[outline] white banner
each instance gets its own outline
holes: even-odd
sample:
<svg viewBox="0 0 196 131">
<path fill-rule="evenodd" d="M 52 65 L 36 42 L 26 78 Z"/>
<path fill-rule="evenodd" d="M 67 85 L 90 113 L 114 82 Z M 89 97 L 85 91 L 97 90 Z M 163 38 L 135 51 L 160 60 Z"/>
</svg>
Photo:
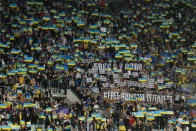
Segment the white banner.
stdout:
<svg viewBox="0 0 196 131">
<path fill-rule="evenodd" d="M 110 63 L 94 63 L 93 67 L 94 68 L 90 69 L 92 73 L 92 74 L 98 72 L 104 72 L 108 71 L 109 70 L 107 69 L 112 67 L 112 64 Z M 124 69 L 126 72 L 128 67 L 133 67 L 133 70 L 137 71 L 141 71 L 142 69 L 143 68 L 141 63 L 125 63 L 127 64 L 120 63 L 119 67 L 121 71 L 122 70 Z M 113 67 L 117 67 L 117 64 L 115 63 L 114 62 Z"/>
<path fill-rule="evenodd" d="M 168 95 L 164 95 L 148 94 L 134 94 L 118 92 L 109 92 L 105 91 L 104 94 L 104 99 L 114 99 L 118 100 L 123 99 L 128 99 L 135 98 L 137 100 L 139 96 L 140 98 L 141 96 L 141 100 L 138 100 L 139 101 L 154 102 L 166 102 L 168 100 L 171 104 L 173 101 L 173 96 Z"/>
</svg>

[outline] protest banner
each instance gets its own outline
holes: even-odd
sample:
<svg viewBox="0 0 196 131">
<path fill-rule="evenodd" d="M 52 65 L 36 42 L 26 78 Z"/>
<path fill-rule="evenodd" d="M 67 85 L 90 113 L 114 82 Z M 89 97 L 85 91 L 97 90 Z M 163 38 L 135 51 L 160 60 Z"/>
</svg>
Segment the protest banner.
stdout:
<svg viewBox="0 0 196 131">
<path fill-rule="evenodd" d="M 135 98 L 135 100 L 146 102 L 155 102 L 160 103 L 168 101 L 171 103 L 173 102 L 173 96 L 169 95 L 156 94 L 144 93 L 134 93 L 122 92 L 118 91 L 114 92 L 110 91 L 104 91 L 104 93 L 103 98 L 106 99 L 110 99 L 121 100 L 125 99 L 126 100 L 130 99 Z M 140 98 L 140 100 L 137 99 Z"/>
</svg>

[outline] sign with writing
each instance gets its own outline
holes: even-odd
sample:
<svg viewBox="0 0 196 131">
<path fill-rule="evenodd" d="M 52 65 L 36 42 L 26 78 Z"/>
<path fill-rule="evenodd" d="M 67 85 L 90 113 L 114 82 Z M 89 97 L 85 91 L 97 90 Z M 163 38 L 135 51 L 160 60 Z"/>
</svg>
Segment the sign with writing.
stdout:
<svg viewBox="0 0 196 131">
<path fill-rule="evenodd" d="M 162 95 L 150 94 L 146 93 L 148 94 L 134 94 L 122 92 L 113 92 L 105 91 L 104 94 L 104 99 L 116 99 L 114 100 L 126 99 L 124 100 L 134 98 L 139 101 L 154 102 L 164 102 L 169 101 L 171 104 L 173 101 L 173 96 L 167 95 Z M 138 100 L 139 96 L 142 99 Z"/>
<path fill-rule="evenodd" d="M 81 74 L 79 73 L 77 73 L 76 76 L 76 78 L 81 78 Z"/>
<path fill-rule="evenodd" d="M 95 87 L 91 88 L 94 93 L 99 93 L 99 88 Z"/>
<path fill-rule="evenodd" d="M 141 63 L 124 63 L 126 64 L 122 63 L 121 62 L 118 66 L 115 62 L 113 65 L 113 67 L 118 67 L 121 69 L 119 70 L 125 71 L 129 71 L 127 69 L 129 68 L 127 67 L 132 67 L 133 69 L 133 70 L 137 71 L 141 71 L 143 68 Z M 112 69 L 111 66 L 112 68 L 112 64 L 110 63 L 94 63 L 93 68 L 92 67 L 93 72 L 91 73 L 100 72 L 104 72 L 108 71 L 108 68 Z"/>
<path fill-rule="evenodd" d="M 88 71 L 89 74 L 93 74 L 93 78 L 91 79 L 97 79 L 96 76 L 99 76 L 101 82 L 104 87 L 110 87 L 112 88 L 116 86 L 123 87 L 128 86 L 126 87 L 130 87 L 149 88 L 154 88 L 155 80 L 151 78 L 150 78 L 148 74 L 144 72 L 142 72 L 142 69 L 143 67 L 141 63 L 121 63 L 117 65 L 116 63 L 94 63 L 92 69 L 91 67 Z M 112 67 L 114 68 L 115 67 L 124 72 L 122 73 L 118 73 L 111 71 L 113 70 Z M 137 78 L 140 77 L 147 79 L 145 80 L 147 81 L 141 81 Z M 81 71 L 81 74 L 87 73 L 85 71 Z M 108 86 L 104 84 L 107 80 L 108 82 Z M 87 82 L 92 82 L 91 80 L 87 80 Z M 127 70 L 130 68 L 131 68 L 131 70 Z M 109 76 L 111 77 L 106 77 Z"/>
<path fill-rule="evenodd" d="M 92 82 L 92 77 L 89 77 L 85 80 L 88 82 Z"/>
<path fill-rule="evenodd" d="M 100 80 L 106 82 L 106 77 L 102 76 L 101 75 Z"/>
<path fill-rule="evenodd" d="M 165 81 L 163 79 L 157 79 L 157 83 L 161 84 Z"/>
<path fill-rule="evenodd" d="M 106 32 L 108 30 L 104 27 L 100 27 L 100 31 L 102 32 Z"/>
<path fill-rule="evenodd" d="M 94 57 L 89 57 L 91 58 L 84 59 L 80 62 L 82 63 L 93 63 L 94 61 Z"/>
</svg>

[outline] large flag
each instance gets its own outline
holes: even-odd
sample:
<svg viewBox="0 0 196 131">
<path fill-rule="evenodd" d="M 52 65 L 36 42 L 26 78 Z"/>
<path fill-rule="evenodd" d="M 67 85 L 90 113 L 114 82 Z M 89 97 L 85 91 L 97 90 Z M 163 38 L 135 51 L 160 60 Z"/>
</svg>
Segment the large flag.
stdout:
<svg viewBox="0 0 196 131">
<path fill-rule="evenodd" d="M 67 108 L 63 108 L 58 110 L 55 112 L 61 116 L 59 117 L 64 117 L 65 114 L 69 114 L 69 109 Z"/>
</svg>

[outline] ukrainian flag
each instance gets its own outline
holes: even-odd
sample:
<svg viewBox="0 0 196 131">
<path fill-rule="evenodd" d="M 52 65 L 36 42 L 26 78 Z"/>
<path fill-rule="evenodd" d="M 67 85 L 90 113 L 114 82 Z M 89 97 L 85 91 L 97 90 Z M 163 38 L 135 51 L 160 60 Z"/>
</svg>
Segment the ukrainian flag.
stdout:
<svg viewBox="0 0 196 131">
<path fill-rule="evenodd" d="M 99 58 L 95 58 L 96 63 L 97 62 L 101 60 Z"/>
<path fill-rule="evenodd" d="M 45 70 L 45 67 L 43 66 L 37 66 L 37 69 L 40 70 Z"/>
<path fill-rule="evenodd" d="M 54 59 L 54 61 L 62 61 L 62 58 L 58 57 L 59 58 Z"/>
<path fill-rule="evenodd" d="M 188 52 L 187 49 L 182 49 L 183 54 L 184 53 Z"/>
<path fill-rule="evenodd" d="M 81 70 L 80 68 L 76 68 L 76 69 L 79 73 Z"/>
<path fill-rule="evenodd" d="M 0 108 L 4 108 L 3 109 L 7 108 L 7 105 L 5 104 L 0 104 Z"/>
<path fill-rule="evenodd" d="M 25 123 L 24 119 L 23 121 L 22 119 L 20 122 L 21 125 L 24 125 Z"/>
<path fill-rule="evenodd" d="M 169 39 L 165 39 L 165 42 L 169 42 L 170 40 Z"/>
<path fill-rule="evenodd" d="M 56 55 L 52 55 L 51 58 L 55 59 L 55 58 L 59 57 Z"/>
<path fill-rule="evenodd" d="M 143 98 L 144 97 L 140 96 L 139 95 L 138 100 L 142 100 Z"/>
<path fill-rule="evenodd" d="M 161 86 L 160 84 L 158 87 L 159 90 L 162 90 L 163 88 L 162 84 Z"/>
<path fill-rule="evenodd" d="M 74 44 L 75 47 L 78 47 L 80 45 L 78 44 Z"/>
<path fill-rule="evenodd" d="M 23 107 L 32 107 L 33 104 L 31 103 L 25 103 L 24 102 Z"/>
<path fill-rule="evenodd" d="M 144 114 L 140 113 L 141 112 L 136 112 L 135 115 L 135 117 L 141 118 L 139 117 L 144 117 Z"/>
<path fill-rule="evenodd" d="M 47 113 L 48 112 L 51 112 L 53 110 L 51 109 L 53 108 L 50 107 L 46 108 Z"/>
<path fill-rule="evenodd" d="M 47 65 L 48 64 L 49 65 L 53 65 L 54 63 L 54 61 L 48 61 Z"/>
<path fill-rule="evenodd" d="M 0 48 L 0 52 L 4 52 L 4 49 Z"/>
<path fill-rule="evenodd" d="M 10 126 L 4 125 L 0 127 L 2 128 L 0 129 L 5 130 L 11 130 L 13 128 Z"/>
<path fill-rule="evenodd" d="M 35 60 L 35 64 L 39 64 L 39 61 L 37 60 Z"/>
<path fill-rule="evenodd" d="M 22 92 L 22 90 L 17 90 L 17 93 L 21 94 Z"/>
<path fill-rule="evenodd" d="M 153 116 L 147 116 L 147 120 L 154 120 L 156 118 Z"/>
<path fill-rule="evenodd" d="M 38 5 L 43 5 L 43 2 L 40 2 L 36 1 L 35 4 Z"/>
<path fill-rule="evenodd" d="M 169 81 L 169 78 L 167 77 L 163 79 L 166 81 Z"/>
<path fill-rule="evenodd" d="M 190 125 L 194 128 L 196 128 L 196 124 L 194 124 Z"/>
<path fill-rule="evenodd" d="M 18 125 L 13 125 L 12 128 L 14 130 L 20 130 L 20 126 Z"/>
<path fill-rule="evenodd" d="M 113 69 L 112 73 L 113 72 L 117 72 L 119 70 L 117 69 Z"/>
<path fill-rule="evenodd" d="M 50 19 L 50 17 L 43 17 L 42 19 L 46 21 L 49 21 Z"/>
<path fill-rule="evenodd" d="M 107 119 L 106 118 L 102 118 L 101 121 L 106 122 Z"/>
<path fill-rule="evenodd" d="M 173 36 L 178 36 L 180 34 L 176 32 L 177 33 L 172 33 Z"/>
<path fill-rule="evenodd" d="M 29 73 L 37 73 L 37 69 L 29 69 Z"/>
<path fill-rule="evenodd" d="M 128 70 L 133 70 L 135 68 L 131 66 L 130 66 L 125 68 Z"/>
<path fill-rule="evenodd" d="M 135 101 L 136 99 L 135 98 L 131 98 L 131 101 Z"/>
<path fill-rule="evenodd" d="M 77 26 L 84 26 L 84 22 L 79 22 L 78 21 Z"/>
<path fill-rule="evenodd" d="M 175 113 L 172 111 L 161 111 L 161 114 L 173 115 Z"/>
<path fill-rule="evenodd" d="M 13 126 L 13 123 L 11 122 L 8 123 L 9 126 Z"/>
<path fill-rule="evenodd" d="M 92 113 L 92 117 L 101 116 L 100 113 Z"/>
<path fill-rule="evenodd" d="M 103 118 L 100 116 L 95 116 L 96 121 L 97 120 L 101 120 Z"/>
<path fill-rule="evenodd" d="M 33 68 L 37 67 L 37 64 L 31 64 L 30 63 L 29 68 Z"/>
<path fill-rule="evenodd" d="M 194 118 L 193 121 L 196 122 L 196 118 Z"/>
<path fill-rule="evenodd" d="M 122 58 L 123 56 L 119 54 L 117 54 L 116 53 L 115 58 Z"/>
<path fill-rule="evenodd" d="M 183 70 L 179 69 L 176 69 L 175 73 L 176 72 L 181 72 Z"/>
<path fill-rule="evenodd" d="M 90 42 L 92 40 L 88 39 L 83 39 L 84 42 Z"/>
<path fill-rule="evenodd" d="M 124 59 L 127 61 L 132 61 L 134 59 L 131 57 L 125 57 Z"/>
<path fill-rule="evenodd" d="M 140 113 L 145 114 L 147 114 L 147 111 L 143 110 L 144 111 L 140 111 Z"/>
<path fill-rule="evenodd" d="M 13 54 L 18 54 L 22 51 L 14 49 L 10 52 Z"/>
<path fill-rule="evenodd" d="M 160 28 L 169 28 L 171 26 L 167 25 L 160 25 Z"/>
<path fill-rule="evenodd" d="M 57 11 L 53 9 L 49 12 L 54 13 L 58 12 Z"/>
<path fill-rule="evenodd" d="M 85 117 L 79 117 L 79 120 L 84 121 L 85 119 Z"/>
<path fill-rule="evenodd" d="M 59 13 L 59 16 L 65 16 L 65 14 L 66 13 L 63 12 Z"/>
<path fill-rule="evenodd" d="M 196 43 L 195 42 L 192 46 L 192 47 L 196 47 Z"/>
<path fill-rule="evenodd" d="M 96 44 L 97 42 L 97 40 L 91 40 L 91 44 L 92 43 Z"/>
<path fill-rule="evenodd" d="M 21 68 L 23 67 L 19 68 L 20 71 L 27 71 L 27 68 Z"/>
<path fill-rule="evenodd" d="M 36 3 L 33 1 L 27 1 L 27 4 L 30 5 L 32 5 Z"/>
<path fill-rule="evenodd" d="M 39 118 L 43 118 L 42 119 L 46 117 L 42 114 L 41 115 L 40 113 Z"/>
<path fill-rule="evenodd" d="M 123 121 L 120 121 L 119 126 L 119 131 L 126 131 L 125 125 L 124 125 Z"/>
<path fill-rule="evenodd" d="M 7 75 L 5 74 L 0 74 L 0 78 L 7 78 Z"/>
<path fill-rule="evenodd" d="M 1 47 L 6 48 L 10 48 L 10 45 L 5 44 L 1 44 Z"/>
<path fill-rule="evenodd" d="M 97 47 L 99 48 L 97 49 L 105 49 L 105 45 L 101 45 Z"/>
<path fill-rule="evenodd" d="M 151 114 L 153 114 L 153 116 L 161 116 L 161 112 L 159 111 L 155 111 Z"/>
<path fill-rule="evenodd" d="M 174 120 L 168 120 L 168 123 L 172 123 L 171 124 L 176 122 L 172 121 Z"/>
<path fill-rule="evenodd" d="M 196 60 L 196 57 L 189 57 L 186 59 L 192 61 Z"/>
<path fill-rule="evenodd" d="M 166 85 L 162 85 L 162 88 L 165 89 L 166 87 Z"/>
<path fill-rule="evenodd" d="M 53 119 L 57 119 L 57 115 L 52 115 Z"/>
<path fill-rule="evenodd" d="M 147 80 L 147 78 L 139 78 L 139 81 L 142 82 L 146 82 Z"/>
<path fill-rule="evenodd" d="M 32 62 L 33 61 L 33 57 L 26 57 L 24 61 L 27 62 Z"/>
<path fill-rule="evenodd" d="M 76 63 L 74 62 L 68 62 L 67 65 L 72 66 L 76 65 Z"/>
<path fill-rule="evenodd" d="M 188 124 L 189 124 L 189 121 L 181 121 L 181 124 L 185 124 L 183 125 Z"/>
<path fill-rule="evenodd" d="M 44 26 L 42 26 L 41 29 L 44 30 L 48 30 L 48 27 Z"/>
<path fill-rule="evenodd" d="M 192 51 L 188 51 L 188 54 L 192 54 L 190 55 L 196 54 Z"/>
<path fill-rule="evenodd" d="M 182 39 L 179 41 L 184 42 L 187 40 L 185 38 L 180 38 Z"/>
<path fill-rule="evenodd" d="M 6 73 L 8 74 L 6 75 L 15 75 L 15 72 L 11 71 Z"/>
</svg>

